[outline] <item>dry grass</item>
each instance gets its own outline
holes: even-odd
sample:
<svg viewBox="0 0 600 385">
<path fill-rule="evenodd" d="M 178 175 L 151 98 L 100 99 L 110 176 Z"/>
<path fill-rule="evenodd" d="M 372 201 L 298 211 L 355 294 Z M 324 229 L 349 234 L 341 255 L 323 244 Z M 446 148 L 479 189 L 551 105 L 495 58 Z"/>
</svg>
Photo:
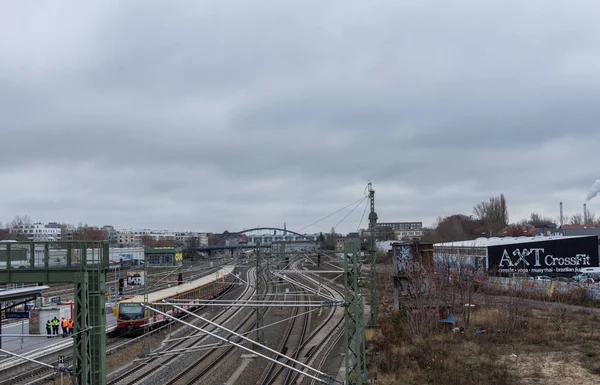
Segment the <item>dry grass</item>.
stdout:
<svg viewBox="0 0 600 385">
<path fill-rule="evenodd" d="M 416 311 L 393 312 L 392 307 L 392 288 L 383 276 L 378 282 L 380 305 L 380 331 L 369 334 L 368 360 L 372 373 L 377 375 L 378 385 L 407 384 L 513 384 L 590 385 L 600 383 L 600 317 L 587 309 L 547 303 L 543 301 L 535 302 L 540 306 L 533 306 L 517 298 L 504 296 L 502 301 L 488 293 L 477 294 L 476 306 L 470 315 L 469 326 L 462 332 L 454 333 L 442 327 L 434 320 L 428 327 L 414 328 L 410 317 L 427 322 L 428 318 Z M 581 303 L 582 298 L 560 299 L 569 303 Z M 465 326 L 465 321 L 457 314 L 457 327 Z"/>
<path fill-rule="evenodd" d="M 495 349 L 489 344 L 481 344 L 473 338 L 467 338 L 463 335 L 458 335 L 445 332 L 433 331 L 424 337 L 404 335 L 400 317 L 394 316 L 382 323 L 381 331 L 373 340 L 371 345 L 372 363 L 376 372 L 384 375 L 378 378 L 378 384 L 435 384 L 439 383 L 452 384 L 509 384 L 514 383 L 505 365 L 498 363 L 499 356 Z"/>
</svg>

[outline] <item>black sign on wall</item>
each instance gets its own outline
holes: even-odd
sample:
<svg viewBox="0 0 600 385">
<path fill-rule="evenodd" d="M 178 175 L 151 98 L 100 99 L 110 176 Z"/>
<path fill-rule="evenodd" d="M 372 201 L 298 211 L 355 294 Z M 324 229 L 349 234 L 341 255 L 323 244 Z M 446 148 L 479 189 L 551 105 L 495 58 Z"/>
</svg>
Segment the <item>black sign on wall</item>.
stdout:
<svg viewBox="0 0 600 385">
<path fill-rule="evenodd" d="M 535 275 L 555 274 L 557 273 L 572 274 L 582 268 L 599 266 L 598 245 L 598 237 L 594 236 L 587 237 L 567 238 L 559 238 L 551 240 L 500 245 L 488 247 L 488 270 L 502 274 L 520 272 Z"/>
</svg>

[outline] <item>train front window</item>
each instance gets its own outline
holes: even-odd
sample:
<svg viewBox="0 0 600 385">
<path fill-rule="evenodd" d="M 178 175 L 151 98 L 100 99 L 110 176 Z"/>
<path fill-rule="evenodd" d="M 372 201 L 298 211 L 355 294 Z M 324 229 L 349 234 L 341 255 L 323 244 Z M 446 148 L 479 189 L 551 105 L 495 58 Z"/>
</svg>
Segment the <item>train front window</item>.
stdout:
<svg viewBox="0 0 600 385">
<path fill-rule="evenodd" d="M 130 320 L 143 319 L 144 313 L 142 305 L 133 303 L 119 304 L 119 318 L 123 320 Z"/>
</svg>

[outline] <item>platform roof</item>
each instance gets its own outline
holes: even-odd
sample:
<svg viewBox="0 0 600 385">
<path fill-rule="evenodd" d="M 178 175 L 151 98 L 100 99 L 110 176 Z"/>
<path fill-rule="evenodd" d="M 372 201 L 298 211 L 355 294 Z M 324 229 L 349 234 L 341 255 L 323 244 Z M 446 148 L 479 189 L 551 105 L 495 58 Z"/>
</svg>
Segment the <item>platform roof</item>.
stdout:
<svg viewBox="0 0 600 385">
<path fill-rule="evenodd" d="M 0 302 L 4 302 L 24 300 L 35 297 L 41 294 L 43 290 L 49 289 L 49 286 L 43 286 L 25 287 L 16 289 L 4 290 L 0 290 Z"/>
</svg>

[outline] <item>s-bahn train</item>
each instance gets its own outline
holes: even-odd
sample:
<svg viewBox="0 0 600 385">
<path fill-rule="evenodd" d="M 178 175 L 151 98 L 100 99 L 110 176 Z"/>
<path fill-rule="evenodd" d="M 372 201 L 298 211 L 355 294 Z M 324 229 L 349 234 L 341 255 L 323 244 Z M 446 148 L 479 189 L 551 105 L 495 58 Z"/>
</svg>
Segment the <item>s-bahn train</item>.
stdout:
<svg viewBox="0 0 600 385">
<path fill-rule="evenodd" d="M 148 301 L 151 307 L 173 316 L 179 317 L 181 312 L 168 305 L 157 305 L 158 302 L 171 299 L 186 299 L 191 303 L 214 298 L 222 293 L 231 286 L 235 278 L 233 264 L 221 268 L 215 272 L 191 282 L 154 292 L 148 294 Z M 146 324 L 151 329 L 169 321 L 169 318 L 161 314 L 143 308 L 144 295 L 138 295 L 119 302 L 117 310 L 117 331 L 122 335 L 130 336 L 141 335 Z M 201 305 L 196 306 L 181 306 L 182 308 L 192 310 Z"/>
<path fill-rule="evenodd" d="M 128 259 L 121 259 L 119 260 L 110 260 L 109 263 L 109 270 L 111 271 L 118 270 L 122 270 L 129 269 L 133 264 L 132 260 Z"/>
</svg>

